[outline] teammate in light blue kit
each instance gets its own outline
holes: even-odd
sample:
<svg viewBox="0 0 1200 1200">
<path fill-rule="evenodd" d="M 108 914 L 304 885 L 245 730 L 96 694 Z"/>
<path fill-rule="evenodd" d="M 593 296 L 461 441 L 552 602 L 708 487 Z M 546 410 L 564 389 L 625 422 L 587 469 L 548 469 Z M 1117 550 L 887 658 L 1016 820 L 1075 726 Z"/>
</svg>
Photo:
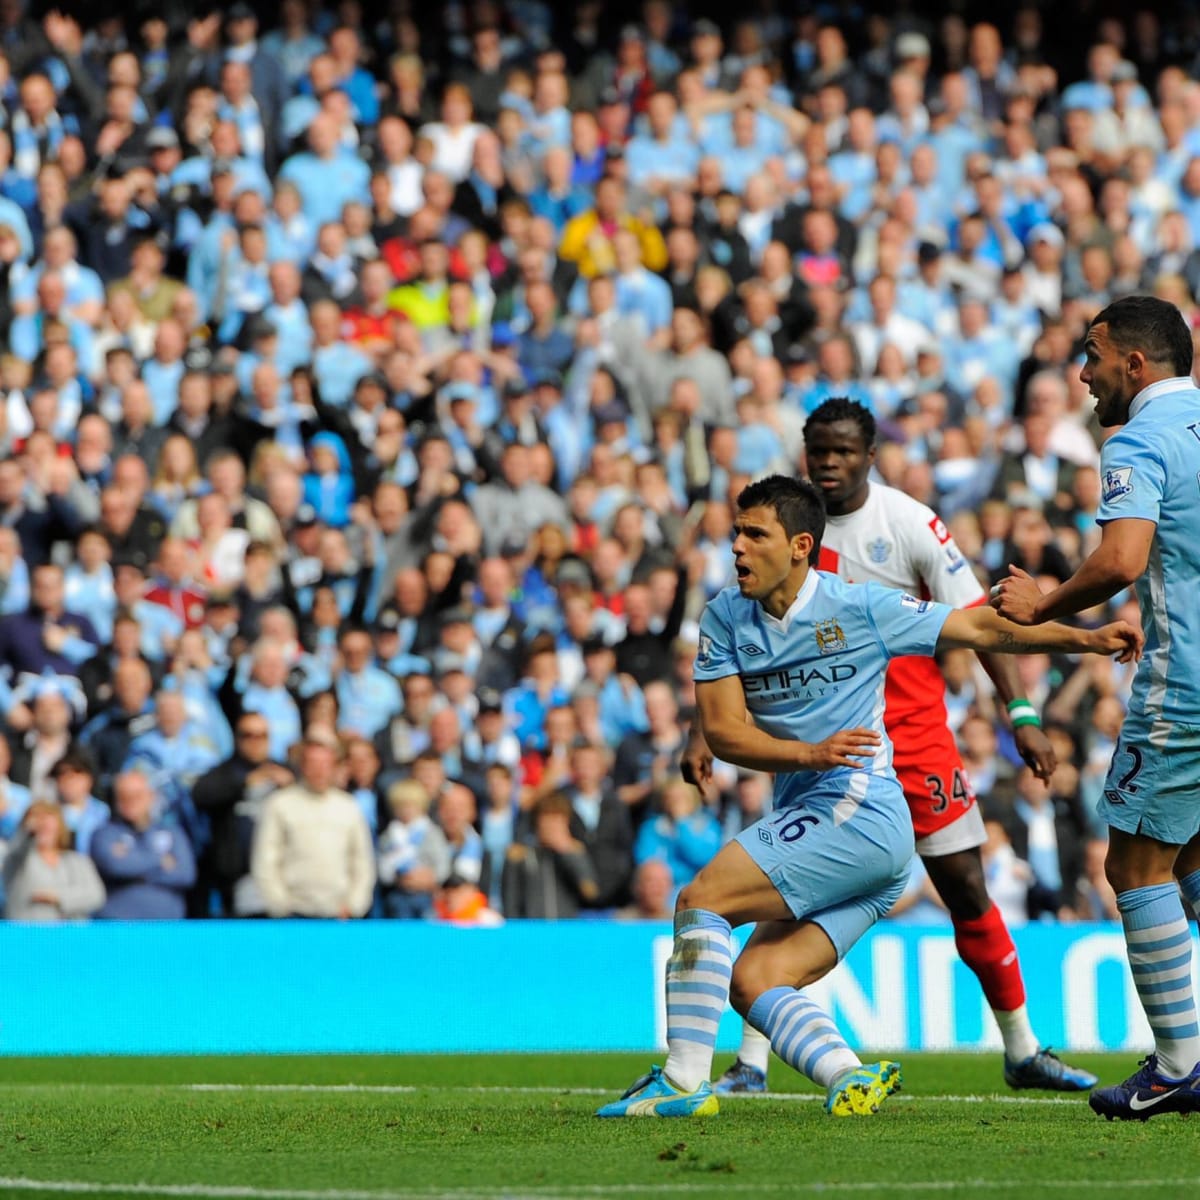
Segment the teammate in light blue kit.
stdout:
<svg viewBox="0 0 1200 1200">
<path fill-rule="evenodd" d="M 698 709 L 707 742 L 721 760 L 776 775 L 774 812 L 729 843 L 679 896 L 675 919 L 675 950 L 667 966 L 667 1061 L 597 1113 L 605 1117 L 710 1115 L 719 1107 L 708 1081 L 718 1023 L 727 1000 L 770 1041 L 777 1055 L 827 1090 L 826 1111 L 839 1116 L 870 1113 L 901 1084 L 896 1063 L 862 1064 L 825 1013 L 799 990 L 823 976 L 902 893 L 913 848 L 913 831 L 883 725 L 885 667 L 890 658 L 956 647 L 1012 653 L 1045 651 L 1119 653 L 1124 660 L 1140 653 L 1141 633 L 1123 622 L 1093 631 L 1050 625 L 1024 631 L 986 608 L 957 610 L 872 584 L 855 586 L 811 569 L 825 527 L 821 496 L 809 482 L 773 475 L 746 488 L 739 496 L 733 548 L 738 583 L 711 600 L 704 613 L 695 670 Z M 751 921 L 759 924 L 734 965 L 731 928 Z"/>
<path fill-rule="evenodd" d="M 1167 1112 L 1200 1112 L 1200 1027 L 1191 976 L 1191 936 L 1179 890 L 1200 918 L 1200 391 L 1192 380 L 1193 333 L 1172 303 L 1141 295 L 1116 301 L 1094 317 L 1085 342 L 1086 361 L 1080 375 L 1096 399 L 1101 426 L 1125 425 L 1102 446 L 1101 544 L 1070 579 L 1044 597 L 1027 574 L 1019 571 L 993 588 L 995 607 L 1023 625 L 1087 609 L 1135 583 L 1147 643 L 1099 808 L 1111 831 L 1106 870 L 1121 912 L 1134 983 L 1154 1035 L 1156 1049 L 1127 1081 L 1092 1091 L 1090 1106 L 1106 1118 L 1141 1119 Z"/>
</svg>

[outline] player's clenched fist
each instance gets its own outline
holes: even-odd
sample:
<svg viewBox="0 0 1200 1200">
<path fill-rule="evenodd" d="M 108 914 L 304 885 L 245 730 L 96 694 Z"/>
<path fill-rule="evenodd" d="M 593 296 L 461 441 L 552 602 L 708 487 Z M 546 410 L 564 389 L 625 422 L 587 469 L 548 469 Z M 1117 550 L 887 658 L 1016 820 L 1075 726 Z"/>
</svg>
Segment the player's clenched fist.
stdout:
<svg viewBox="0 0 1200 1200">
<path fill-rule="evenodd" d="M 865 761 L 873 757 L 881 742 L 880 734 L 873 730 L 862 727 L 838 732 L 821 742 L 802 746 L 801 769 L 828 770 L 840 766 L 855 768 L 863 766 Z"/>
<path fill-rule="evenodd" d="M 990 605 L 1003 616 L 1017 624 L 1031 625 L 1036 623 L 1036 608 L 1042 594 L 1035 580 L 1026 571 L 1010 564 L 1011 575 L 992 587 L 990 594 Z"/>
</svg>

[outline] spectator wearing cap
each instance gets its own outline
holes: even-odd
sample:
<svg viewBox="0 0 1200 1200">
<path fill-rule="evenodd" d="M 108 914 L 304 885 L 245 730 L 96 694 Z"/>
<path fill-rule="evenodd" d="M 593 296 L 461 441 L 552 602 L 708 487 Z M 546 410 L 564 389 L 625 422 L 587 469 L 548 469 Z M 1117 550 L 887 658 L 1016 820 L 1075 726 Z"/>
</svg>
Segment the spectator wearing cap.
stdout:
<svg viewBox="0 0 1200 1200">
<path fill-rule="evenodd" d="M 592 637 L 581 644 L 584 672 L 584 682 L 593 689 L 597 701 L 599 728 L 606 744 L 615 748 L 629 735 L 646 729 L 646 717 L 643 693 L 636 678 L 630 675 L 618 672 L 615 649 L 598 637 Z"/>
<path fill-rule="evenodd" d="M 256 12 L 250 4 L 237 0 L 227 11 L 224 18 L 225 48 L 225 62 L 243 64 L 248 70 L 248 91 L 252 94 L 261 113 L 261 119 L 265 129 L 273 131 L 279 122 L 284 104 L 289 94 L 288 77 L 280 60 L 270 43 L 259 37 L 259 24 Z M 285 3 L 282 11 L 288 11 Z"/>
<path fill-rule="evenodd" d="M 344 625 L 339 633 L 338 642 L 342 667 L 335 675 L 335 690 L 338 698 L 342 727 L 363 737 L 372 738 L 382 731 L 401 710 L 403 702 L 400 686 L 393 676 L 373 662 L 374 650 L 370 634 L 364 626 Z"/>
<path fill-rule="evenodd" d="M 156 816 L 157 798 L 149 777 L 137 768 L 124 771 L 113 780 L 114 808 L 112 820 L 93 834 L 90 853 L 107 891 L 107 899 L 97 915 L 97 919 L 125 920 L 179 920 L 186 914 L 186 894 L 197 879 L 193 847 L 184 831 Z"/>
<path fill-rule="evenodd" d="M 111 819 L 110 808 L 94 795 L 95 767 L 90 757 L 83 750 L 71 748 L 60 758 L 51 770 L 54 798 L 58 804 L 65 823 L 73 838 L 73 848 L 84 856 L 90 853 L 91 841 L 97 831 Z"/>
<path fill-rule="evenodd" d="M 342 746 L 329 726 L 314 725 L 306 732 L 300 751 L 300 779 L 294 784 L 277 790 L 267 798 L 255 834 L 252 855 L 252 873 L 270 915 L 347 919 L 365 916 L 370 910 L 375 882 L 375 858 L 368 827 L 353 797 L 334 785 Z"/>
<path fill-rule="evenodd" d="M 463 738 L 463 747 L 465 755 L 486 770 L 496 763 L 505 767 L 512 773 L 517 770 L 521 756 L 520 744 L 515 735 L 506 727 L 501 692 L 481 686 L 476 693 L 477 711 L 473 726 L 467 729 Z"/>
</svg>

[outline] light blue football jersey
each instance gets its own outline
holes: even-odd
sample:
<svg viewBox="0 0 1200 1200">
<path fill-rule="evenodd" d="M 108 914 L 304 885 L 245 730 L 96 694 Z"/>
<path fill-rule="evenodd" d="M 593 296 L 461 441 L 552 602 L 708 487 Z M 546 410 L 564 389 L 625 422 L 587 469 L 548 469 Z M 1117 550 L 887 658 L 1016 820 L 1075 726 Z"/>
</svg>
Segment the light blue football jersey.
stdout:
<svg viewBox="0 0 1200 1200">
<path fill-rule="evenodd" d="M 1129 422 L 1103 445 L 1101 460 L 1102 499 L 1097 518 L 1101 523 L 1133 517 L 1157 523 L 1147 570 L 1135 584 L 1146 641 L 1145 652 L 1136 672 L 1129 712 L 1157 721 L 1200 724 L 1200 392 L 1189 377 L 1163 380 L 1143 390 L 1134 398 Z"/>
<path fill-rule="evenodd" d="M 884 740 L 872 760 L 859 769 L 839 767 L 824 772 L 806 771 L 776 775 L 775 808 L 804 806 L 835 810 L 835 820 L 846 820 L 862 805 L 894 807 L 908 821 L 907 807 L 892 767 L 892 748 L 884 727 L 884 679 L 889 659 L 905 655 L 931 655 L 952 607 L 916 598 L 874 583 L 851 585 L 826 572 L 811 570 L 783 620 L 772 617 L 758 602 L 741 596 L 736 586 L 726 588 L 708 603 L 702 616 L 693 678 L 700 682 L 740 675 L 747 707 L 757 726 L 774 737 L 816 743 L 849 728 L 864 727 L 878 731 Z"/>
</svg>

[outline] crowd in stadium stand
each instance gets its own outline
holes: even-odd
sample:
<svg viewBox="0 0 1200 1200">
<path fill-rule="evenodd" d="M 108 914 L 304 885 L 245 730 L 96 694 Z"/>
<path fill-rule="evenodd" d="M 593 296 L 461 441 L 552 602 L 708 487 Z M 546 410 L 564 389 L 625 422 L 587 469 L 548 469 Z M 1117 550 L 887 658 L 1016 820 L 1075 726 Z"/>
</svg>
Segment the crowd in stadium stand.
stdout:
<svg viewBox="0 0 1200 1200">
<path fill-rule="evenodd" d="M 1097 541 L 1099 431 L 1076 370 L 1085 323 L 1111 298 L 1152 290 L 1200 322 L 1200 26 L 1187 9 L 1166 25 L 1148 8 L 1106 18 L 1025 4 L 989 19 L 955 12 L 758 2 L 747 12 L 681 3 L 359 3 L 49 9 L 0 0 L 0 705 L 0 825 L 8 917 L 25 920 L 286 915 L 490 921 L 526 917 L 668 917 L 674 891 L 770 802 L 770 779 L 719 764 L 709 795 L 681 781 L 699 611 L 730 578 L 732 499 L 752 477 L 801 467 L 805 415 L 831 396 L 859 400 L 879 421 L 878 477 L 936 508 L 984 583 L 1016 566 L 1062 580 Z M 1022 766 L 988 681 L 969 653 L 945 655 L 948 711 L 989 823 L 988 880 L 1009 921 L 1112 917 L 1094 808 L 1122 718 L 1130 673 L 1107 660 L 1020 659 L 1020 674 L 1061 762 L 1048 787 Z M 920 866 L 895 919 L 940 920 Z"/>
</svg>

